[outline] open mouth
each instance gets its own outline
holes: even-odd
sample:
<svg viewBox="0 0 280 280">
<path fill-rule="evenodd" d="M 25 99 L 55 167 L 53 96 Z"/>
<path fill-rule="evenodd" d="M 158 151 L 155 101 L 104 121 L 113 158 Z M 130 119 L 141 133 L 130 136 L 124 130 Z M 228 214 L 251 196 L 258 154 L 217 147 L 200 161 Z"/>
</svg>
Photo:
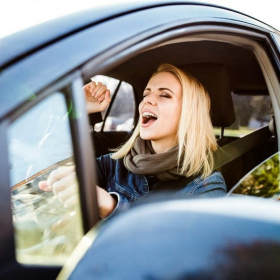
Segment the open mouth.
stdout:
<svg viewBox="0 0 280 280">
<path fill-rule="evenodd" d="M 142 115 L 142 124 L 146 124 L 151 123 L 157 120 L 157 116 L 152 113 L 148 112 L 144 112 Z"/>
</svg>

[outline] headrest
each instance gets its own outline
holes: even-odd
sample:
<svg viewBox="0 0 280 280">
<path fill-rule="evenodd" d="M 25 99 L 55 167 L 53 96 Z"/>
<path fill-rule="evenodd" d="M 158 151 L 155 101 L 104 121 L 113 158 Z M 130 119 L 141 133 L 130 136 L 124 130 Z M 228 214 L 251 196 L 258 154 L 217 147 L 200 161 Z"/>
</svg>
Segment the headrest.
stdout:
<svg viewBox="0 0 280 280">
<path fill-rule="evenodd" d="M 230 126 L 235 120 L 235 116 L 231 93 L 230 85 L 226 67 L 222 64 L 206 63 L 201 64 L 196 64 L 180 65 L 179 67 L 183 70 L 189 73 L 200 81 L 209 93 L 211 101 L 211 117 L 213 126 L 224 127 Z"/>
</svg>

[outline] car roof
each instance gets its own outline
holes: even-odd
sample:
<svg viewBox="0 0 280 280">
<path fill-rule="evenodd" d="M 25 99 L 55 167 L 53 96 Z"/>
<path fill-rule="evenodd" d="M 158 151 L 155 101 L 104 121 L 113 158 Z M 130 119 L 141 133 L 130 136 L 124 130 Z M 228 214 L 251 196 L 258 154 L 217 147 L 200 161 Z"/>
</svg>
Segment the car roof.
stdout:
<svg viewBox="0 0 280 280">
<path fill-rule="evenodd" d="M 260 25 L 270 30 L 271 27 L 245 14 L 236 11 L 232 9 L 208 3 L 200 3 L 192 1 L 180 0 L 173 1 L 167 0 L 152 0 L 148 2 L 144 1 L 116 3 L 113 5 L 97 6 L 48 21 L 1 39 L 1 45 L 0 68 L 4 68 L 16 61 L 37 50 L 68 36 L 78 32 L 84 29 L 110 19 L 134 12 L 155 7 L 184 4 L 202 6 L 216 7 L 221 9 L 221 16 L 226 11 L 232 11 L 240 15 L 245 15 L 249 22 Z M 232 12 L 229 17 L 235 18 Z"/>
</svg>

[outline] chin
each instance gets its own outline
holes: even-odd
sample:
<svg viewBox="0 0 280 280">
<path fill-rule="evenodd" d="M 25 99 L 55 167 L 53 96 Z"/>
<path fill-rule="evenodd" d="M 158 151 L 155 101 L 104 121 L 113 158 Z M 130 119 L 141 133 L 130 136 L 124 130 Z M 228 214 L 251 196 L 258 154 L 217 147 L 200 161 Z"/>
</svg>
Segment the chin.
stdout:
<svg viewBox="0 0 280 280">
<path fill-rule="evenodd" d="M 152 135 L 148 135 L 148 133 L 141 133 L 140 131 L 140 138 L 144 140 L 153 140 L 154 136 L 153 138 Z"/>
<path fill-rule="evenodd" d="M 144 140 L 152 140 L 152 138 L 150 137 L 140 135 L 140 138 Z"/>
</svg>

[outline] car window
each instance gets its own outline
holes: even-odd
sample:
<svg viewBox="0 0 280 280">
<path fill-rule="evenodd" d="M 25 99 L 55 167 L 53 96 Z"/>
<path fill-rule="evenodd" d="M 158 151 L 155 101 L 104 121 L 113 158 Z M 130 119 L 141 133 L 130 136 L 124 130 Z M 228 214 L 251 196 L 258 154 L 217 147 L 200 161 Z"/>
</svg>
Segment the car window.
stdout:
<svg viewBox="0 0 280 280">
<path fill-rule="evenodd" d="M 280 191 L 279 160 L 280 152 L 277 152 L 255 168 L 240 180 L 236 185 L 230 192 L 229 194 L 235 194 L 255 196 L 260 197 L 271 198 L 279 200 L 280 198 Z"/>
<path fill-rule="evenodd" d="M 268 125 L 269 121 L 269 113 L 271 105 L 271 101 L 269 96 L 259 95 L 241 95 L 232 93 L 232 97 L 234 108 L 236 120 L 230 127 L 226 127 L 224 131 L 225 136 L 237 137 L 241 137 L 254 131 L 266 125 Z M 216 133 L 219 134 L 219 129 L 217 129 Z"/>
<path fill-rule="evenodd" d="M 102 122 L 95 124 L 94 131 L 131 131 L 134 125 L 135 107 L 135 99 L 133 89 L 131 85 L 123 81 L 118 80 L 107 76 L 100 75 L 96 75 L 91 79 L 96 82 L 101 82 L 107 86 L 111 93 L 112 105 L 108 108 L 109 112 L 102 112 L 102 116 L 105 123 Z"/>
<path fill-rule="evenodd" d="M 72 190 L 76 200 L 74 204 L 68 207 L 62 203 L 58 196 L 51 191 L 41 190 L 38 182 L 44 182 L 52 171 L 56 170 L 60 167 L 72 168 L 74 161 L 69 118 L 71 111 L 71 106 L 67 106 L 64 94 L 60 92 L 56 92 L 42 100 L 11 122 L 8 131 L 8 149 L 10 169 L 10 181 L 12 208 L 17 260 L 22 263 L 45 265 L 62 265 L 81 239 L 83 235 L 82 223 L 79 204 L 77 184 L 73 186 Z"/>
</svg>

